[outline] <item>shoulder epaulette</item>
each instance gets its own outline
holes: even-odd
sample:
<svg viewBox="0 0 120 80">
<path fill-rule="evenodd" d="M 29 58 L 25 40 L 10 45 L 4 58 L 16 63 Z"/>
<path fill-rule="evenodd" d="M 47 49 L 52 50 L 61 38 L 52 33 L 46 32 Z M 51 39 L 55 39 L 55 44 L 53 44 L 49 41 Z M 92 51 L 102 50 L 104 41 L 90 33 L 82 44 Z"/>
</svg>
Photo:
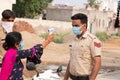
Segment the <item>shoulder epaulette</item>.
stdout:
<svg viewBox="0 0 120 80">
<path fill-rule="evenodd" d="M 95 37 L 97 36 L 91 35 L 93 34 L 88 34 L 88 35 L 92 40 L 97 38 Z"/>
</svg>

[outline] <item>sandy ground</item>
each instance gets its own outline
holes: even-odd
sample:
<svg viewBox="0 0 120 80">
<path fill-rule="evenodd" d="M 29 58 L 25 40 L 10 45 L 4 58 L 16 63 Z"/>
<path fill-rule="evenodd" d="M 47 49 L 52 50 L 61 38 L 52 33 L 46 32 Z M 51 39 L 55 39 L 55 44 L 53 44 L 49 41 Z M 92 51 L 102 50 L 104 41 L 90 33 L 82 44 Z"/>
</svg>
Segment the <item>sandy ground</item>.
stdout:
<svg viewBox="0 0 120 80">
<path fill-rule="evenodd" d="M 106 42 L 105 41 L 102 45 L 102 66 L 100 71 L 98 75 L 96 80 L 120 80 L 120 75 L 119 77 L 120 73 L 120 39 L 113 39 L 115 40 L 110 40 Z M 69 46 L 68 48 L 69 43 L 57 44 L 56 44 L 52 42 L 52 43 L 49 44 L 46 48 L 45 50 L 44 48 L 44 53 L 41 59 L 42 59 L 42 63 L 39 65 L 37 65 L 37 71 L 41 72 L 42 71 L 46 68 L 46 64 L 47 66 L 50 65 L 61 65 L 65 67 L 66 67 L 67 64 L 69 60 Z M 24 49 L 28 48 L 32 48 L 31 47 L 36 44 L 41 43 L 45 40 L 39 37 L 39 36 L 35 34 L 31 34 L 27 32 L 22 32 L 23 38 L 25 45 Z M 24 79 L 27 80 L 31 80 L 31 79 L 36 73 L 36 71 L 28 71 L 25 67 L 24 72 Z M 26 61 L 25 59 L 23 60 L 24 64 L 24 66 Z M 65 69 L 63 72 L 63 76 L 64 74 Z"/>
<path fill-rule="evenodd" d="M 96 80 L 120 80 L 120 39 L 115 39 L 107 41 L 102 44 L 102 66 Z M 68 44 L 69 46 L 69 41 L 72 37 L 70 36 L 68 36 L 64 39 L 67 41 L 63 44 L 57 44 L 53 43 L 53 42 L 48 45 L 44 51 L 44 53 L 41 59 L 42 59 L 42 62 L 39 66 L 38 64 L 37 70 L 40 72 L 46 68 L 46 65 L 62 65 L 66 67 L 67 64 L 69 60 L 69 49 Z M 70 30 L 68 29 L 71 25 L 71 23 L 62 22 L 61 24 L 61 22 L 47 21 L 47 22 L 43 20 L 41 21 L 37 20 L 35 24 L 35 20 L 34 22 L 28 22 L 34 25 L 31 25 L 36 28 L 38 33 L 43 31 L 47 31 L 48 28 L 44 27 L 41 27 L 44 26 L 56 26 L 56 27 L 55 31 L 57 32 L 61 30 L 61 26 L 63 28 L 65 28 L 61 31 L 65 31 L 69 30 L 68 31 Z M 41 43 L 45 40 L 39 37 L 38 36 L 38 35 L 31 34 L 24 32 L 22 32 L 23 37 L 25 42 L 25 48 L 29 48 L 38 43 Z M 25 69 L 24 70 L 24 75 L 26 80 L 31 80 L 31 77 L 36 74 L 36 71 L 29 71 Z M 37 28 L 34 26 L 39 26 L 41 25 L 43 26 Z M 25 60 L 22 61 L 25 63 Z M 27 20 L 25 21 L 29 21 L 31 20 Z M 62 72 L 64 73 L 64 69 Z"/>
<path fill-rule="evenodd" d="M 120 39 L 113 39 L 115 40 L 110 40 L 106 42 L 103 43 L 102 50 L 102 66 L 98 76 L 96 80 L 120 80 L 120 75 L 119 77 L 120 71 Z M 39 72 L 40 72 L 45 69 L 45 66 L 41 66 L 44 65 L 61 65 L 66 66 L 69 60 L 69 46 L 68 48 L 69 43 L 57 44 L 56 44 L 52 42 L 52 43 L 49 44 L 46 48 L 45 50 L 44 48 L 44 53 L 41 59 L 42 59 L 42 63 L 37 68 Z M 28 48 L 32 46 L 37 43 L 44 41 L 45 40 L 40 38 L 36 35 L 32 34 L 32 36 L 32 37 L 30 36 L 31 34 L 29 34 L 25 32 L 21 33 L 24 34 L 23 37 L 26 45 L 25 48 Z M 25 69 L 24 71 L 24 75 L 26 80 L 31 80 L 31 77 L 36 74 L 36 71 L 29 71 Z M 27 35 L 28 35 L 28 37 L 24 37 Z M 30 42 L 27 41 L 30 40 Z M 25 62 L 25 60 L 22 61 Z"/>
</svg>

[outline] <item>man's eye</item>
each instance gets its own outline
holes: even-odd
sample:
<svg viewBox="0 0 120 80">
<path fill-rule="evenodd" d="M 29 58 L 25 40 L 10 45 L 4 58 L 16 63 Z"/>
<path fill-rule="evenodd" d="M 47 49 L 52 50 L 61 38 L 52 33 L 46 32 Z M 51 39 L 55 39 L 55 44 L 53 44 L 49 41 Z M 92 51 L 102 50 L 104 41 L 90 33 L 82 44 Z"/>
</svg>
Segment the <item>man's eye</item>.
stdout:
<svg viewBox="0 0 120 80">
<path fill-rule="evenodd" d="M 75 27 L 80 27 L 77 25 L 72 25 Z"/>
<path fill-rule="evenodd" d="M 14 20 L 8 20 L 6 21 L 13 22 L 14 22 Z"/>
</svg>

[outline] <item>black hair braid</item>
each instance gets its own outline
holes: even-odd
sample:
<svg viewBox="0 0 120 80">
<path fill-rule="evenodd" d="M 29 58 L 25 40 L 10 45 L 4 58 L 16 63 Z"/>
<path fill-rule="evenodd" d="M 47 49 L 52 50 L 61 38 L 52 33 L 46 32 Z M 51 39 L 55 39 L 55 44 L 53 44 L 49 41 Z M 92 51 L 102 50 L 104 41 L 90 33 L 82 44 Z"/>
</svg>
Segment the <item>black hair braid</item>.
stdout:
<svg viewBox="0 0 120 80">
<path fill-rule="evenodd" d="M 6 42 L 2 44 L 4 45 L 2 45 L 5 50 L 8 50 L 9 48 L 7 43 Z"/>
<path fill-rule="evenodd" d="M 5 40 L 5 42 L 3 43 L 3 47 L 6 51 L 7 50 L 11 48 L 16 48 L 15 44 L 19 44 L 22 39 L 22 37 L 20 33 L 18 32 L 11 32 L 7 34 Z"/>
</svg>

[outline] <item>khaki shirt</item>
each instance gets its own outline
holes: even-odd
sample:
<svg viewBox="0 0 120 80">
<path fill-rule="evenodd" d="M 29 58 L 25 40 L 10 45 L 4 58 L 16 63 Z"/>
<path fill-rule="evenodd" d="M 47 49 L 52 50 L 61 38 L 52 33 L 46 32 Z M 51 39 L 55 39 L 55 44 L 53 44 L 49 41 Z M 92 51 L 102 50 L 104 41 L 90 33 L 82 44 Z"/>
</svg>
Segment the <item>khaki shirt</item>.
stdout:
<svg viewBox="0 0 120 80">
<path fill-rule="evenodd" d="M 5 33 L 3 28 L 0 22 L 0 54 L 1 55 L 3 56 L 5 53 L 5 51 L 2 47 L 2 45 L 4 41 L 1 41 L 3 39 L 5 39 L 6 33 Z"/>
<path fill-rule="evenodd" d="M 0 39 L 5 39 L 6 34 L 5 31 L 2 26 L 0 22 Z"/>
<path fill-rule="evenodd" d="M 72 75 L 79 76 L 86 75 L 90 75 L 90 73 L 91 73 L 94 62 L 93 61 L 93 57 L 100 55 L 101 55 L 101 42 L 93 35 L 88 32 L 86 32 L 81 39 L 76 38 L 76 39 L 73 40 L 69 47 L 70 47 L 70 72 Z"/>
</svg>

